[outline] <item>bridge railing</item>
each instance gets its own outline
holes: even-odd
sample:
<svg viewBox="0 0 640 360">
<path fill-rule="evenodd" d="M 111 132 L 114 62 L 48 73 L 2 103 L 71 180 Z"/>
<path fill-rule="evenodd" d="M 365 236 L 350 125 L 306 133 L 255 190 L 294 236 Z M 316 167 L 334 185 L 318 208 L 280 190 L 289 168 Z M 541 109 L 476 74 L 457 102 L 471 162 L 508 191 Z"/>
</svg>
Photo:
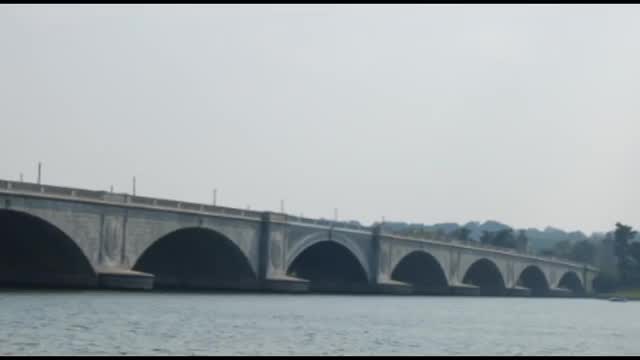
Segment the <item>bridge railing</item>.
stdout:
<svg viewBox="0 0 640 360">
<path fill-rule="evenodd" d="M 156 206 L 158 200 L 153 198 L 144 197 L 138 196 L 131 196 L 129 200 L 133 203 L 147 205 L 152 206 Z"/>
<path fill-rule="evenodd" d="M 307 218 L 302 216 L 298 216 L 289 214 L 285 214 L 287 222 L 307 224 L 325 226 L 344 229 L 363 231 L 372 231 L 372 227 L 361 225 L 350 222 L 328 220 L 326 219 L 319 219 Z"/>
<path fill-rule="evenodd" d="M 24 182 L 14 182 L 12 181 L 0 180 L 0 189 L 37 193 L 42 193 L 52 195 L 82 198 L 87 198 L 95 200 L 103 197 L 104 191 L 95 191 L 87 190 L 65 187 Z"/>
<path fill-rule="evenodd" d="M 135 196 L 129 196 L 130 202 L 140 204 L 157 207 L 176 209 L 196 211 L 222 215 L 227 215 L 249 217 L 256 219 L 261 219 L 261 212 L 232 208 L 228 207 L 216 206 L 199 203 L 188 202 L 163 199 L 137 196 Z"/>
<path fill-rule="evenodd" d="M 45 187 L 45 186 L 37 184 L 31 183 L 23 183 L 19 182 L 17 183 L 11 182 L 7 182 L 6 184 L 8 190 L 14 190 L 32 192 L 42 192 Z"/>
<path fill-rule="evenodd" d="M 198 203 L 186 202 L 133 195 L 121 193 L 113 193 L 105 191 L 96 191 L 32 183 L 0 180 L 0 189 L 31 193 L 35 193 L 99 201 L 136 204 L 148 206 L 206 212 L 216 214 L 220 214 L 236 216 L 249 217 L 257 219 L 261 218 L 261 212 L 218 206 L 207 205 Z"/>
</svg>

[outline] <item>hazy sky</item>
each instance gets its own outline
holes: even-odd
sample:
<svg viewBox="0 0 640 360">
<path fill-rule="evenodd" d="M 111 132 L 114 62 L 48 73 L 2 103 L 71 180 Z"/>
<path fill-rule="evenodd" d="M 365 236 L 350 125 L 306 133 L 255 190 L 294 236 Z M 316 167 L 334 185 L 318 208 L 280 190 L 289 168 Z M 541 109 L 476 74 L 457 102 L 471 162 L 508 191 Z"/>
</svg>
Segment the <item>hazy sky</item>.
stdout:
<svg viewBox="0 0 640 360">
<path fill-rule="evenodd" d="M 42 160 L 44 184 L 130 192 L 135 174 L 139 195 L 209 203 L 216 187 L 219 205 L 277 211 L 283 198 L 286 212 L 330 219 L 337 207 L 340 219 L 356 219 L 366 224 L 381 219 L 425 223 L 497 220 L 519 228 L 553 226 L 568 230 L 598 231 L 611 229 L 617 220 L 639 228 L 640 222 L 640 5 L 564 5 L 449 5 L 328 5 L 70 6 L 0 5 L 0 121 L 2 132 L 0 178 L 36 181 L 37 162 Z"/>
</svg>

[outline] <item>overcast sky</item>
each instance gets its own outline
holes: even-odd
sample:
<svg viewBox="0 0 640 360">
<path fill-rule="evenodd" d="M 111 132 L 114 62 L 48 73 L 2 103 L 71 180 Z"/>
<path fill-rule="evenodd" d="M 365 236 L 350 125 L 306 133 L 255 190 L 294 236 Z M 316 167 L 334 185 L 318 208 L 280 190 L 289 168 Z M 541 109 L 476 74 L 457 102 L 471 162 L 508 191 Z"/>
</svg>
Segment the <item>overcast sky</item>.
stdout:
<svg viewBox="0 0 640 360">
<path fill-rule="evenodd" d="M 516 227 L 556 227 L 587 232 L 610 230 L 617 220 L 640 228 L 640 7 L 636 5 L 534 5 L 490 6 L 380 5 L 266 6 L 246 5 L 152 6 L 0 5 L 0 123 L 2 127 L 0 178 L 36 181 L 37 162 L 42 160 L 44 184 L 130 192 L 135 174 L 139 195 L 209 203 L 216 187 L 219 205 L 278 211 L 284 198 L 286 213 L 331 219 L 336 207 L 340 219 L 355 219 L 367 224 L 380 219 L 425 223 L 497 220 Z"/>
</svg>

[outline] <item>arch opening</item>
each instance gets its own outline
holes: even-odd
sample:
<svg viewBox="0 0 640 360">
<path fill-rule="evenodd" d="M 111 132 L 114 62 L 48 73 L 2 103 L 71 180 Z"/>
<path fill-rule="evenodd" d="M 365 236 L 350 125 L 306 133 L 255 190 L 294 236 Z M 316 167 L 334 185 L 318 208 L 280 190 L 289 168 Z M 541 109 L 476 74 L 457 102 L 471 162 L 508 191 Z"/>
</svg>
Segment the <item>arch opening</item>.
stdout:
<svg viewBox="0 0 640 360">
<path fill-rule="evenodd" d="M 425 294 L 446 294 L 450 291 L 445 273 L 437 259 L 430 254 L 422 251 L 414 251 L 403 258 L 396 266 L 391 275 L 392 280 L 408 283 L 413 286 L 414 293 Z"/>
<path fill-rule="evenodd" d="M 287 270 L 287 275 L 304 279 L 309 281 L 309 290 L 320 292 L 365 292 L 369 290 L 367 274 L 354 254 L 346 247 L 333 241 L 321 241 L 311 246 L 306 249 L 296 257 Z"/>
<path fill-rule="evenodd" d="M 84 288 L 97 286 L 97 275 L 86 256 L 74 241 L 59 228 L 43 219 L 23 212 L 11 210 L 0 210 L 0 286 L 7 287 L 42 287 L 65 288 Z"/>
<path fill-rule="evenodd" d="M 581 295 L 585 293 L 585 290 L 577 274 L 573 271 L 569 271 L 563 275 L 558 285 L 559 288 L 566 289 L 571 291 L 573 295 Z"/>
<path fill-rule="evenodd" d="M 546 278 L 544 274 L 539 267 L 531 265 L 526 268 L 521 274 L 516 285 L 527 288 L 531 291 L 531 296 L 544 296 L 548 294 L 549 290 L 549 285 Z"/>
<path fill-rule="evenodd" d="M 467 271 L 463 279 L 463 283 L 473 285 L 479 287 L 479 295 L 488 296 L 504 296 L 506 293 L 505 282 L 497 266 L 489 260 L 485 259 L 481 259 L 472 264 L 471 266 Z"/>
<path fill-rule="evenodd" d="M 159 239 L 148 248 L 139 258 L 132 270 L 153 274 L 155 278 L 153 287 L 159 289 L 216 289 L 247 290 L 256 288 L 257 284 L 256 276 L 248 260 L 241 250 L 228 238 L 212 230 L 201 228 L 188 228 L 175 231 Z"/>
</svg>

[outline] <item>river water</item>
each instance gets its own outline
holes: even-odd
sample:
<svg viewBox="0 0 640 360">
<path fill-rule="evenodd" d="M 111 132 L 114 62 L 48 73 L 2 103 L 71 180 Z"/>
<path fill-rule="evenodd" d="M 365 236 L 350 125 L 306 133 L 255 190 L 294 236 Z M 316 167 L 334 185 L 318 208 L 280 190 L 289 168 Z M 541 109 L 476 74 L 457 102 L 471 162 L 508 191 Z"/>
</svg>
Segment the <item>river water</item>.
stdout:
<svg viewBox="0 0 640 360">
<path fill-rule="evenodd" d="M 196 355 L 640 355 L 640 322 L 635 320 L 640 311 L 640 302 L 619 303 L 592 299 L 517 298 L 465 297 L 317 295 L 139 292 L 95 291 L 48 291 L 0 290 L 0 355 Z"/>
</svg>

